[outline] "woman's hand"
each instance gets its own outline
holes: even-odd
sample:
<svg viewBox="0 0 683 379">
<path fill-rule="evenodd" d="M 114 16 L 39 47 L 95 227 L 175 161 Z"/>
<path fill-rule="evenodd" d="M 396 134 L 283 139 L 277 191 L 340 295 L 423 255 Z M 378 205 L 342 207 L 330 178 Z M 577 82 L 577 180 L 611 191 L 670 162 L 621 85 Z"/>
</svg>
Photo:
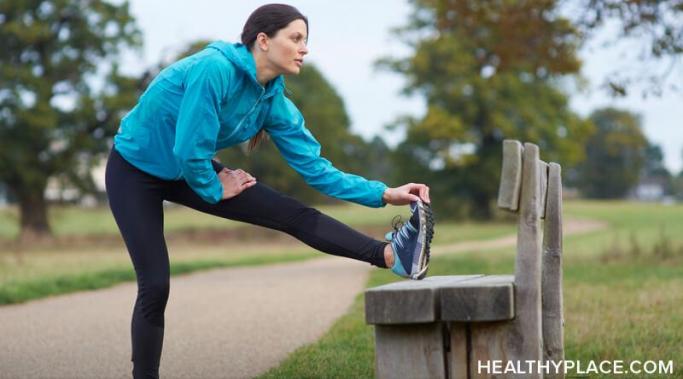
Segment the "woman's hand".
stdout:
<svg viewBox="0 0 683 379">
<path fill-rule="evenodd" d="M 256 184 L 256 179 L 248 173 L 240 169 L 232 170 L 225 168 L 218 173 L 218 176 L 223 188 L 223 194 L 222 199 L 228 199 L 236 196 L 246 189 L 251 187 Z"/>
<path fill-rule="evenodd" d="M 409 183 L 402 186 L 394 188 L 387 188 L 384 193 L 382 198 L 385 203 L 395 205 L 405 205 L 417 200 L 421 200 L 428 204 L 430 203 L 429 192 L 429 188 L 426 184 Z"/>
</svg>

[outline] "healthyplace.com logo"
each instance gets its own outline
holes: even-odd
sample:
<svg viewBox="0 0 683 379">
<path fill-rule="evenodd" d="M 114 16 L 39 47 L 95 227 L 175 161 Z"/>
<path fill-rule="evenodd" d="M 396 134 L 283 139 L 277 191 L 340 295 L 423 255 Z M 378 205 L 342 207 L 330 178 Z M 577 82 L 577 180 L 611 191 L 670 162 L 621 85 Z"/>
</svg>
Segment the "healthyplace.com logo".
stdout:
<svg viewBox="0 0 683 379">
<path fill-rule="evenodd" d="M 674 368 L 673 361 L 658 361 L 650 360 L 642 361 L 636 360 L 630 361 L 616 360 L 592 361 L 584 362 L 571 360 L 551 361 L 546 361 L 524 360 L 519 361 L 491 360 L 485 360 L 483 361 L 477 361 L 477 366 L 478 374 L 500 375 L 509 374 L 515 375 L 528 374 L 556 374 L 558 373 L 584 375 L 597 374 L 653 374 L 651 375 L 673 374 Z"/>
</svg>

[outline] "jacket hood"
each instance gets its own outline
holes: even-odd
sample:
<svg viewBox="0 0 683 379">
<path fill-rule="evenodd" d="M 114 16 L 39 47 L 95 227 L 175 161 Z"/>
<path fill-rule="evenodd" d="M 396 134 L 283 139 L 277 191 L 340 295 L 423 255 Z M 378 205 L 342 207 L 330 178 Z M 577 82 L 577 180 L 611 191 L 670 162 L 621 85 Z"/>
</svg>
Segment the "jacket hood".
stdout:
<svg viewBox="0 0 683 379">
<path fill-rule="evenodd" d="M 235 43 L 233 44 L 222 41 L 217 41 L 209 44 L 206 48 L 213 48 L 218 50 L 240 70 L 250 77 L 255 84 L 262 86 L 257 80 L 256 71 L 256 65 L 253 56 L 246 46 L 240 43 Z M 283 92 L 285 88 L 283 75 L 278 76 L 265 85 L 266 96 L 273 95 L 278 92 Z"/>
</svg>

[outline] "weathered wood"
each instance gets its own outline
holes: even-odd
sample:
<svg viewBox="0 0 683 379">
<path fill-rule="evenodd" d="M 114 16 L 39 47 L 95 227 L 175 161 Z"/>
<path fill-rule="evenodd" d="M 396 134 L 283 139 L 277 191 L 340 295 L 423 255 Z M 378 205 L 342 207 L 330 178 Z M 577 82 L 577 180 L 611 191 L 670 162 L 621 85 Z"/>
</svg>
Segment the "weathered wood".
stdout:
<svg viewBox="0 0 683 379">
<path fill-rule="evenodd" d="M 542 285 L 542 302 L 543 348 L 544 362 L 553 361 L 558 362 L 564 359 L 563 312 L 563 298 L 562 283 L 563 279 L 562 266 L 562 193 L 561 166 L 555 163 L 550 163 L 548 178 L 548 191 L 545 222 L 544 224 Z M 561 369 L 559 373 L 551 372 L 544 377 L 548 378 L 564 378 L 564 373 Z"/>
<path fill-rule="evenodd" d="M 432 323 L 428 324 L 395 325 L 375 325 L 376 351 L 376 377 L 380 379 L 390 379 L 417 378 L 433 379 L 446 378 L 446 368 L 443 326 L 441 323 Z"/>
<path fill-rule="evenodd" d="M 539 172 L 540 176 L 539 183 L 539 192 L 540 196 L 539 207 L 539 215 L 541 219 L 545 218 L 546 205 L 547 201 L 548 176 L 548 163 L 541 160 L 539 162 Z"/>
<path fill-rule="evenodd" d="M 509 321 L 470 323 L 470 341 L 469 372 L 470 378 L 488 378 L 494 376 L 491 372 L 478 370 L 480 362 L 484 365 L 491 361 L 512 362 L 531 360 L 538 362 L 542 360 L 541 295 L 541 238 L 539 206 L 541 188 L 539 182 L 541 178 L 538 148 L 532 144 L 524 144 L 523 168 L 519 216 L 516 263 L 515 262 L 514 302 L 515 318 Z M 541 373 L 520 375 L 494 375 L 498 377 L 543 378 Z"/>
<path fill-rule="evenodd" d="M 467 281 L 445 284 L 441 289 L 441 321 L 477 322 L 511 320 L 514 316 L 514 277 L 510 275 L 496 275 L 492 276 L 485 276 Z"/>
<path fill-rule="evenodd" d="M 365 306 L 366 324 L 404 324 L 432 322 L 438 320 L 439 308 L 438 290 L 445 284 L 469 280 L 483 275 L 466 275 L 464 276 L 439 276 L 429 277 L 419 281 L 408 280 L 368 289 L 365 294 Z"/>
<path fill-rule="evenodd" d="M 523 148 L 520 142 L 515 140 L 503 140 L 503 156 L 501 173 L 501 177 L 497 201 L 498 207 L 514 211 L 518 211 L 521 184 L 522 170 L 522 156 Z"/>
<path fill-rule="evenodd" d="M 539 208 L 540 194 L 539 152 L 537 145 L 526 143 L 524 147 L 522 185 L 522 191 L 520 205 L 520 217 L 518 227 L 517 252 L 515 267 L 515 318 L 510 324 L 510 329 L 507 334 L 506 345 L 509 349 L 509 356 L 517 360 L 529 360 L 542 361 L 541 296 L 541 237 Z M 541 375 L 529 375 L 530 379 Z"/>
<path fill-rule="evenodd" d="M 449 324 L 450 350 L 448 353 L 448 359 L 447 363 L 450 374 L 449 379 L 469 379 L 468 337 L 469 329 L 469 324 L 454 322 Z"/>
<path fill-rule="evenodd" d="M 517 341 L 510 336 L 511 328 L 511 322 L 492 322 L 490 323 L 474 323 L 470 324 L 470 338 L 471 344 L 470 349 L 469 362 L 468 362 L 470 378 L 515 378 L 521 376 L 515 375 L 494 375 L 496 370 L 492 367 L 495 361 L 500 361 L 504 366 L 507 362 L 518 360 L 516 345 Z"/>
</svg>

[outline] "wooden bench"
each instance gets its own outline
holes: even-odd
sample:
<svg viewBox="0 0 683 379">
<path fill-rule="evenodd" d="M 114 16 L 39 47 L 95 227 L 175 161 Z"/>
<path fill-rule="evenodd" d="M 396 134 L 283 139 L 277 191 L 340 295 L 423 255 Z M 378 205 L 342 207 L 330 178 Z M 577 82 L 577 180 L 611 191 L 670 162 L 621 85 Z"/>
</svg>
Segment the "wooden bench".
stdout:
<svg viewBox="0 0 683 379">
<path fill-rule="evenodd" d="M 503 162 L 497 206 L 519 215 L 515 275 L 476 275 L 428 277 L 421 281 L 403 281 L 368 289 L 365 294 L 366 323 L 375 325 L 376 357 L 376 377 L 381 378 L 442 378 L 521 377 L 510 372 L 501 374 L 508 362 L 521 363 L 523 370 L 534 371 L 523 376 L 530 378 L 564 378 L 563 372 L 536 370 L 529 370 L 526 361 L 541 362 L 545 365 L 564 360 L 562 290 L 562 211 L 561 168 L 556 162 L 548 164 L 540 160 L 538 146 L 506 139 L 503 144 Z M 497 372 L 492 361 L 500 361 L 502 366 Z"/>
</svg>

